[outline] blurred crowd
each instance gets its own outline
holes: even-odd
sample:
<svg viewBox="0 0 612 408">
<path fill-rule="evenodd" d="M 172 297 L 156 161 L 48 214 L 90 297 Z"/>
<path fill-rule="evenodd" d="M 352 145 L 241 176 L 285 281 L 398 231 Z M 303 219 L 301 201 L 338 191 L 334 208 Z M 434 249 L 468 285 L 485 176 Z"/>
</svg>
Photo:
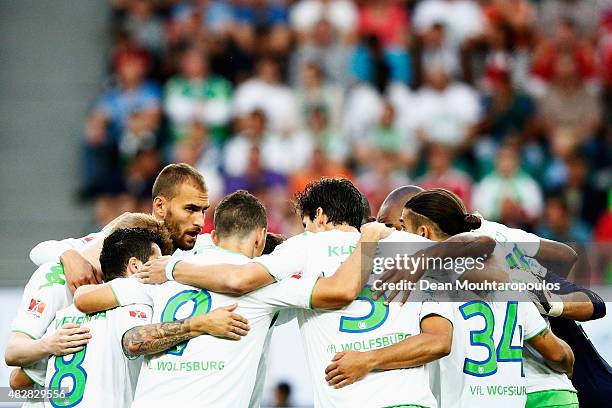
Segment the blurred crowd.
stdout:
<svg viewBox="0 0 612 408">
<path fill-rule="evenodd" d="M 597 0 L 187 0 L 112 0 L 112 44 L 108 56 L 108 80 L 88 115 L 84 133 L 82 195 L 95 201 L 95 222 L 101 226 L 124 210 L 147 210 L 153 180 L 164 163 L 185 162 L 194 165 L 205 175 L 213 205 L 225 194 L 243 188 L 259 196 L 268 207 L 270 230 L 290 235 L 302 228 L 289 199 L 311 180 L 326 176 L 342 175 L 351 178 L 366 195 L 374 213 L 390 189 L 409 183 L 451 189 L 487 218 L 533 231 L 544 237 L 564 241 L 612 240 L 612 0 Z"/>
</svg>

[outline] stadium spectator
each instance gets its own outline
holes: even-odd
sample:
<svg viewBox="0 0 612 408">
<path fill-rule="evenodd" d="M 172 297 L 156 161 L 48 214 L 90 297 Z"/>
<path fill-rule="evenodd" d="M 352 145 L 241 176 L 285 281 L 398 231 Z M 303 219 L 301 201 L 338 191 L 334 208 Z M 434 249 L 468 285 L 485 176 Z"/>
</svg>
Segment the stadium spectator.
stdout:
<svg viewBox="0 0 612 408">
<path fill-rule="evenodd" d="M 406 44 L 409 27 L 409 21 L 406 11 L 399 2 L 392 0 L 376 0 L 374 1 L 364 2 L 359 9 L 359 34 L 366 37 L 371 35 L 376 36 L 381 44 L 387 49 L 391 48 L 404 46 Z"/>
<path fill-rule="evenodd" d="M 343 99 L 342 89 L 338 85 L 326 80 L 323 72 L 321 66 L 314 62 L 307 62 L 303 65 L 300 86 L 296 93 L 298 104 L 298 108 L 301 114 L 302 127 L 308 119 L 312 110 L 320 108 L 326 111 L 329 116 L 330 126 L 337 128 L 340 124 Z"/>
<path fill-rule="evenodd" d="M 172 128 L 172 135 L 174 140 L 179 140 L 183 138 L 190 124 L 196 120 L 209 127 L 212 138 L 218 142 L 222 141 L 227 136 L 228 126 L 231 116 L 231 103 L 232 89 L 230 83 L 221 77 L 210 74 L 207 60 L 201 50 L 197 48 L 188 48 L 181 57 L 181 70 L 180 74 L 168 80 L 165 87 L 164 108 Z"/>
<path fill-rule="evenodd" d="M 348 158 L 350 151 L 350 147 L 348 142 L 342 133 L 337 130 L 337 127 L 330 126 L 328 118 L 329 115 L 327 110 L 320 106 L 313 106 L 308 115 L 306 127 L 301 131 L 305 134 L 302 138 L 311 140 L 316 148 L 320 149 L 325 156 L 326 160 L 333 163 L 340 164 L 344 163 Z M 308 163 L 312 159 L 308 157 Z"/>
<path fill-rule="evenodd" d="M 234 97 L 234 113 L 238 116 L 242 116 L 251 112 L 256 109 L 260 109 L 264 111 L 269 122 L 270 131 L 286 134 L 296 129 L 298 122 L 297 102 L 293 90 L 282 82 L 280 67 L 278 62 L 271 58 L 265 57 L 258 60 L 255 76 L 241 84 L 236 90 Z"/>
<path fill-rule="evenodd" d="M 423 34 L 435 24 L 442 24 L 447 28 L 451 43 L 456 50 L 466 41 L 474 39 L 481 35 L 484 27 L 484 17 L 481 9 L 476 1 L 468 0 L 429 0 L 419 2 L 415 8 L 413 21 L 415 28 L 416 34 Z"/>
<path fill-rule="evenodd" d="M 556 60 L 555 69 L 555 80 L 549 90 L 542 98 L 539 103 L 540 116 L 549 137 L 554 137 L 559 129 L 565 129 L 572 134 L 572 138 L 576 145 L 581 145 L 593 138 L 601 123 L 601 108 L 599 100 L 596 96 L 589 92 L 580 78 L 577 65 L 571 56 L 563 55 Z"/>
<path fill-rule="evenodd" d="M 471 209 L 472 180 L 468 175 L 452 166 L 453 158 L 452 150 L 442 145 L 432 144 L 427 147 L 427 162 L 428 170 L 426 174 L 415 182 L 424 189 L 443 188 L 448 190 L 456 194 L 461 198 L 468 209 Z"/>
<path fill-rule="evenodd" d="M 443 67 L 439 66 L 431 66 L 426 75 L 426 85 L 417 94 L 415 98 L 415 107 L 417 111 L 414 115 L 417 121 L 418 135 L 424 142 L 438 143 L 457 148 L 470 142 L 477 123 L 480 118 L 480 108 L 476 92 L 466 85 L 451 80 Z"/>
<path fill-rule="evenodd" d="M 328 20 L 322 19 L 314 27 L 308 39 L 299 43 L 297 48 L 292 55 L 290 61 L 290 78 L 292 85 L 298 83 L 302 78 L 299 71 L 306 63 L 314 63 L 319 65 L 322 69 L 324 73 L 325 79 L 343 88 L 348 83 L 346 73 L 350 51 L 348 47 L 342 43 L 338 35 Z"/>
<path fill-rule="evenodd" d="M 291 405 L 290 401 L 291 393 L 291 387 L 289 383 L 284 382 L 280 382 L 276 387 L 274 393 L 274 407 L 290 407 Z"/>
<path fill-rule="evenodd" d="M 536 229 L 537 235 L 541 237 L 562 242 L 575 243 L 587 243 L 590 239 L 590 231 L 583 222 L 578 219 L 573 218 L 564 199 L 557 196 L 551 196 L 546 201 L 544 215 L 544 219 Z"/>
<path fill-rule="evenodd" d="M 520 169 L 520 158 L 516 147 L 511 145 L 504 145 L 497 151 L 496 170 L 484 178 L 475 186 L 472 201 L 472 207 L 481 213 L 486 219 L 499 221 L 507 225 L 518 226 L 532 225 L 541 214 L 543 209 L 542 192 L 536 181 Z"/>
<path fill-rule="evenodd" d="M 595 0 L 489 1 L 463 0 L 396 1 L 307 0 L 191 1 L 113 0 L 113 42 L 109 54 L 110 78 L 117 77 L 88 115 L 83 160 L 84 196 L 101 197 L 94 207 L 100 221 L 121 210 L 142 207 L 152 172 L 169 161 L 185 161 L 199 168 L 208 180 L 212 204 L 222 193 L 247 184 L 259 189 L 270 208 L 271 227 L 293 229 L 295 219 L 288 207 L 290 194 L 321 175 L 354 175 L 376 207 L 383 189 L 416 177 L 425 186 L 450 188 L 467 201 L 472 195 L 472 208 L 512 223 L 523 219 L 533 226 L 541 208 L 541 191 L 562 197 L 573 217 L 594 229 L 606 204 L 602 194 L 609 184 L 610 121 L 604 120 L 612 110 L 610 57 L 611 7 Z M 470 180 L 484 178 L 470 194 Z M 507 188 L 512 185 L 525 186 L 519 192 Z M 512 142 L 512 155 L 502 147 Z M 156 82 L 164 87 L 163 102 Z M 258 164 L 249 170 L 249 161 Z"/>
<path fill-rule="evenodd" d="M 122 24 L 126 31 L 138 44 L 146 49 L 153 55 L 160 56 L 164 51 L 166 44 L 166 38 L 164 32 L 164 21 L 156 15 L 153 0 L 129 0 L 126 8 L 127 14 Z"/>
<path fill-rule="evenodd" d="M 541 6 L 538 20 L 542 24 L 542 28 L 551 36 L 555 34 L 555 24 L 562 19 L 573 21 L 581 36 L 593 37 L 597 34 L 597 30 L 601 9 L 601 5 L 607 2 L 600 2 L 596 0 L 543 0 Z"/>
<path fill-rule="evenodd" d="M 551 38 L 546 37 L 535 47 L 532 64 L 532 73 L 534 80 L 531 85 L 531 91 L 537 95 L 545 92 L 547 85 L 561 74 L 569 76 L 569 72 L 559 72 L 560 68 L 570 71 L 563 65 L 570 65 L 566 62 L 560 63 L 559 59 L 571 59 L 574 64 L 571 71 L 574 78 L 593 82 L 596 78 L 596 68 L 595 53 L 593 47 L 579 36 L 572 20 L 562 19 L 557 23 L 555 35 Z"/>
<path fill-rule="evenodd" d="M 292 26 L 302 38 L 306 37 L 321 20 L 327 19 L 333 28 L 339 32 L 344 36 L 349 36 L 354 29 L 357 21 L 357 9 L 353 2 L 348 0 L 302 0 L 297 2 L 292 8 L 290 14 L 290 20 Z"/>
</svg>

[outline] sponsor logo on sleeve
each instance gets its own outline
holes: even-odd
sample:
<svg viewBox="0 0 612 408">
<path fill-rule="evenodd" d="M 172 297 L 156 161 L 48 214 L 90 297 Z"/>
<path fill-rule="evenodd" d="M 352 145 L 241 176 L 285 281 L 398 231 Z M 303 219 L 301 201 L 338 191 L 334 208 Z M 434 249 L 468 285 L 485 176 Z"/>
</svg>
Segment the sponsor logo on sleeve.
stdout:
<svg viewBox="0 0 612 408">
<path fill-rule="evenodd" d="M 144 320 L 148 320 L 147 315 L 145 311 L 135 310 L 130 310 L 129 313 L 130 317 L 139 319 Z"/>
<path fill-rule="evenodd" d="M 45 303 L 40 300 L 32 298 L 30 301 L 27 312 L 38 317 L 42 316 L 46 307 L 46 303 Z"/>
</svg>

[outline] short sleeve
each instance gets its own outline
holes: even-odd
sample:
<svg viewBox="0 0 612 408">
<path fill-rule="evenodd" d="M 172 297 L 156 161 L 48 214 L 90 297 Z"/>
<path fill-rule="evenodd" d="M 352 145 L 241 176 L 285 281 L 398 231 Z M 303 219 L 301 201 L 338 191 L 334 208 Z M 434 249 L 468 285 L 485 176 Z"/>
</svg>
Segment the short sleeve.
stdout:
<svg viewBox="0 0 612 408">
<path fill-rule="evenodd" d="M 519 229 L 511 228 L 506 229 L 509 237 L 512 242 L 517 244 L 523 251 L 527 256 L 531 257 L 535 257 L 539 249 L 540 245 L 540 237 L 532 233 L 527 232 Z"/>
<path fill-rule="evenodd" d="M 421 321 L 428 317 L 432 315 L 437 315 L 446 319 L 454 325 L 453 303 L 449 302 L 426 301 L 422 303 L 419 319 Z"/>
<path fill-rule="evenodd" d="M 57 276 L 59 280 L 48 283 L 42 283 L 33 275 L 25 290 L 16 316 L 11 325 L 11 331 L 23 333 L 34 339 L 40 338 L 45 332 L 47 328 L 55 317 L 57 311 L 67 306 L 67 290 L 63 276 L 63 270 L 60 265 L 55 265 L 48 270 L 47 276 Z"/>
<path fill-rule="evenodd" d="M 147 285 L 139 282 L 138 280 L 131 278 L 117 278 L 108 283 L 114 294 L 118 304 L 124 306 L 134 304 L 143 304 L 153 307 L 153 300 L 149 293 L 149 289 Z"/>
<path fill-rule="evenodd" d="M 314 274 L 309 275 L 298 273 L 278 283 L 267 286 L 258 291 L 254 294 L 259 300 L 277 310 L 289 308 L 293 308 L 310 309 L 312 293 L 319 276 Z"/>
<path fill-rule="evenodd" d="M 132 304 L 130 305 L 121 307 L 113 310 L 115 322 L 115 328 L 118 339 L 120 340 L 127 331 L 135 327 L 145 325 L 151 323 L 152 315 L 153 310 L 151 306 L 146 304 Z"/>
<path fill-rule="evenodd" d="M 270 254 L 261 256 L 252 260 L 263 266 L 273 276 L 276 281 L 280 281 L 286 278 L 300 273 L 305 269 L 307 262 L 307 254 L 309 234 L 305 233 L 291 238 L 276 247 L 274 251 Z"/>
<path fill-rule="evenodd" d="M 522 302 L 518 304 L 523 318 L 524 328 L 523 333 L 524 340 L 528 341 L 541 333 L 548 327 L 547 323 L 544 319 L 540 314 L 534 304 L 530 302 Z"/>
</svg>

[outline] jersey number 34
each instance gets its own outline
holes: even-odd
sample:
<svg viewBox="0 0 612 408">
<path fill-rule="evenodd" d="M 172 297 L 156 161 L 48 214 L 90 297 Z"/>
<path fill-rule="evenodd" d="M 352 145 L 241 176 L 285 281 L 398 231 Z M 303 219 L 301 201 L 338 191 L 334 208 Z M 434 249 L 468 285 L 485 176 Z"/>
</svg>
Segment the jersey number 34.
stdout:
<svg viewBox="0 0 612 408">
<path fill-rule="evenodd" d="M 467 358 L 464 361 L 463 373 L 479 377 L 484 377 L 492 375 L 496 373 L 500 362 L 518 362 L 522 363 L 522 345 L 516 346 L 511 345 L 517 325 L 517 319 L 518 303 L 515 301 L 507 302 L 502 335 L 496 347 L 493 336 L 495 325 L 495 320 L 493 311 L 487 303 L 480 301 L 473 301 L 464 304 L 459 307 L 460 312 L 465 320 L 481 317 L 484 319 L 484 327 L 479 330 L 474 330 L 470 331 L 470 344 L 473 346 L 483 347 L 487 349 L 488 355 L 486 359 L 480 361 Z M 519 325 L 519 331 L 523 330 Z"/>
</svg>

